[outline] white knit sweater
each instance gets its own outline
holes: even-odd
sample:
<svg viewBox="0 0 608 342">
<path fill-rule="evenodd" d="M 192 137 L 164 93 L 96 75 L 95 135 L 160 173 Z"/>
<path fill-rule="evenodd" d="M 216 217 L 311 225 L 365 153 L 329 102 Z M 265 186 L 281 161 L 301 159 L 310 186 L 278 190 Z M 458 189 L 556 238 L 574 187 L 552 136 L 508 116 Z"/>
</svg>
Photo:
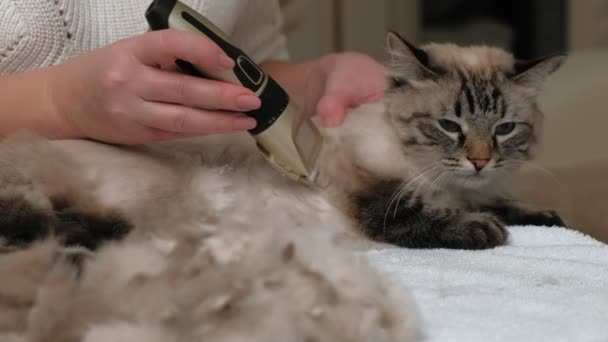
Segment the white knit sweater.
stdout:
<svg viewBox="0 0 608 342">
<path fill-rule="evenodd" d="M 118 40 L 142 33 L 148 28 L 144 15 L 151 0 L 0 0 L 0 75 L 13 73 L 60 63 L 69 58 L 109 44 Z M 182 0 L 187 4 L 204 14 L 218 26 L 232 37 L 233 42 L 258 62 L 269 58 L 282 59 L 287 58 L 285 39 L 281 31 L 282 19 L 277 1 L 273 0 Z"/>
</svg>

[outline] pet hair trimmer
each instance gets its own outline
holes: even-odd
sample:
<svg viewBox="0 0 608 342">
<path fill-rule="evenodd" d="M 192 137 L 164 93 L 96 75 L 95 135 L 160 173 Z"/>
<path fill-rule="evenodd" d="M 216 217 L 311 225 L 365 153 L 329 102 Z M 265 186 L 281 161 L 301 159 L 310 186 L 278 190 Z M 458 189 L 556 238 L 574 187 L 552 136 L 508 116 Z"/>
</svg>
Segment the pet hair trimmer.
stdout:
<svg viewBox="0 0 608 342">
<path fill-rule="evenodd" d="M 262 101 L 259 109 L 244 113 L 256 120 L 257 126 L 249 132 L 254 138 L 259 149 L 270 163 L 282 173 L 293 179 L 310 184 L 314 184 L 318 171 L 319 156 L 323 140 L 318 128 L 302 113 L 284 90 L 242 51 L 230 43 L 227 35 L 202 15 L 177 0 L 154 0 L 146 12 L 146 18 L 152 30 L 160 30 L 170 28 L 189 31 L 205 35 L 213 41 L 236 63 L 233 69 L 215 73 L 205 73 L 186 61 L 179 60 L 175 62 L 183 72 L 189 75 L 214 79 L 241 85 L 253 91 Z"/>
</svg>

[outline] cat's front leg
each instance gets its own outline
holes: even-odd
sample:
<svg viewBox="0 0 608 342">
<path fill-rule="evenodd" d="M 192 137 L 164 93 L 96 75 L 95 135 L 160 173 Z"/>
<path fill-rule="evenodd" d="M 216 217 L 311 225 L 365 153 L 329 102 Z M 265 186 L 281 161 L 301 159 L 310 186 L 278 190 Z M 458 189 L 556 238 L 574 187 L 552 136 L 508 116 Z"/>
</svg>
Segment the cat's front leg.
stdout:
<svg viewBox="0 0 608 342">
<path fill-rule="evenodd" d="M 367 236 L 376 240 L 410 248 L 484 249 L 491 248 L 501 245 L 506 241 L 508 234 L 503 223 L 495 215 L 488 213 L 477 213 L 454 209 L 441 209 L 433 205 L 432 201 L 425 201 L 421 196 L 405 193 L 398 197 L 395 196 L 400 188 L 401 182 L 384 182 L 354 196 L 355 217 Z"/>
<path fill-rule="evenodd" d="M 501 221 L 508 225 L 526 225 L 567 227 L 565 221 L 560 217 L 558 213 L 552 210 L 540 210 L 523 205 L 514 201 L 504 200 L 498 200 L 493 204 L 480 207 L 482 211 L 491 213 L 499 217 Z"/>
</svg>

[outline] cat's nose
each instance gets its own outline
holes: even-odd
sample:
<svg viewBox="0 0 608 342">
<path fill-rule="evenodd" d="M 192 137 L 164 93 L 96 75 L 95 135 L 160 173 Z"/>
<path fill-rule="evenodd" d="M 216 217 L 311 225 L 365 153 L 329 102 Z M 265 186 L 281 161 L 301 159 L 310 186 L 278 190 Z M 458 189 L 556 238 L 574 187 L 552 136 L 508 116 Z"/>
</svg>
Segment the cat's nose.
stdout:
<svg viewBox="0 0 608 342">
<path fill-rule="evenodd" d="M 473 159 L 469 157 L 469 161 L 473 164 L 477 172 L 480 172 L 488 163 L 490 159 Z"/>
</svg>

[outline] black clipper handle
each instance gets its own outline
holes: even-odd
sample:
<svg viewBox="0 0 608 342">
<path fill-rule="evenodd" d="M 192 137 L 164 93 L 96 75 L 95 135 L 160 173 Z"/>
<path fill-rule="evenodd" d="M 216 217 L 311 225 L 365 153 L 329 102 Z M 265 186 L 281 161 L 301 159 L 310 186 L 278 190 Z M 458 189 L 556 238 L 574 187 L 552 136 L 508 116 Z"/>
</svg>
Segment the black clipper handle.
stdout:
<svg viewBox="0 0 608 342">
<path fill-rule="evenodd" d="M 251 59 L 242 51 L 230 43 L 225 33 L 200 14 L 177 0 L 154 0 L 148 8 L 145 15 L 151 30 L 161 30 L 171 28 L 186 30 L 202 34 L 213 41 L 231 58 L 235 61 L 235 67 L 227 72 L 213 73 L 206 73 L 198 69 L 191 63 L 181 60 L 176 60 L 177 65 L 183 73 L 193 76 L 214 79 L 240 85 L 253 91 L 261 100 L 261 105 L 258 109 L 243 113 L 256 119 L 257 126 L 249 132 L 253 135 L 260 134 L 270 127 L 281 115 L 287 107 L 290 101 L 288 94 Z"/>
</svg>

